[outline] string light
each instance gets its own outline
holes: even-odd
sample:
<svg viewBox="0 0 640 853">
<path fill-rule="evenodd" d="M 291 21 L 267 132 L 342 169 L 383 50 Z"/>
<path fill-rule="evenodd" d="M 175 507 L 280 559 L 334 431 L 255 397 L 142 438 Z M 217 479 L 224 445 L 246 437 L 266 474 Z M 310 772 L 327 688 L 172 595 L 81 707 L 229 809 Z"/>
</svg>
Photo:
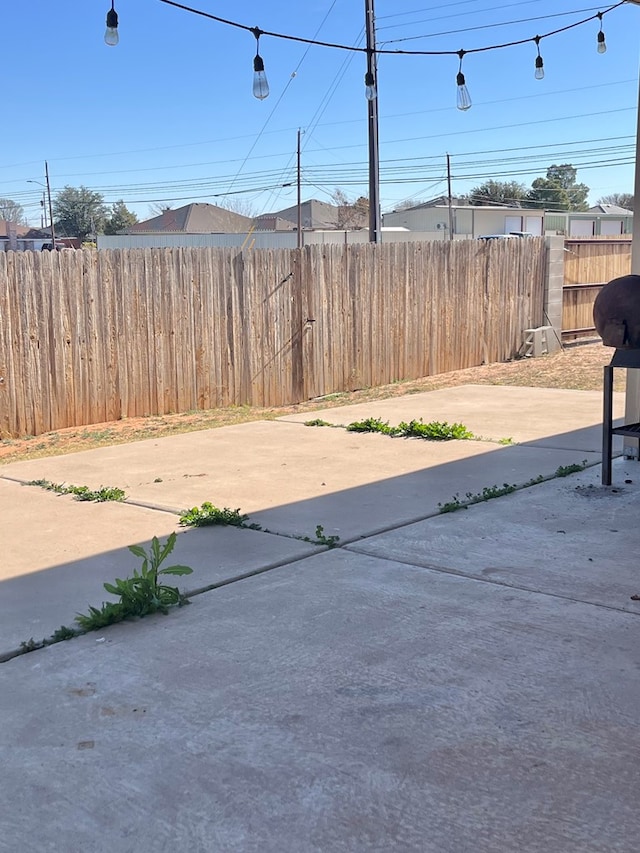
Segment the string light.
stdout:
<svg viewBox="0 0 640 853">
<path fill-rule="evenodd" d="M 365 95 L 368 101 L 372 101 L 376 99 L 377 95 L 377 91 L 374 77 L 373 72 L 369 71 L 365 75 Z"/>
<path fill-rule="evenodd" d="M 119 43 L 118 24 L 118 16 L 115 10 L 114 5 L 115 0 L 112 0 L 111 8 L 108 12 L 106 18 L 106 29 L 104 39 L 106 44 L 110 46 L 115 46 Z"/>
<path fill-rule="evenodd" d="M 306 38 L 278 32 L 262 30 L 259 33 L 270 37 L 323 47 L 338 49 L 350 52 L 367 53 L 367 48 Z M 229 26 L 251 32 L 256 29 L 242 23 L 217 16 L 172 0 L 157 0 L 165 4 Z M 576 28 L 607 14 L 628 3 L 640 4 L 640 0 L 620 0 L 601 12 L 540 35 L 540 39 L 547 38 Z M 377 48 L 375 54 L 380 55 L 446 56 L 459 55 L 459 50 L 410 50 Z M 464 54 L 478 53 L 518 46 L 530 42 L 532 37 L 466 50 Z"/>
<path fill-rule="evenodd" d="M 543 59 L 540 53 L 540 36 L 536 36 L 534 39 L 537 49 L 537 55 L 535 61 L 535 79 L 540 80 L 544 78 L 544 68 Z"/>
<path fill-rule="evenodd" d="M 599 11 L 597 16 L 600 22 L 600 29 L 597 35 L 597 52 L 601 54 L 605 53 L 607 49 L 605 39 L 605 35 L 603 31 L 603 26 L 602 22 L 603 14 Z"/>
<path fill-rule="evenodd" d="M 266 99 L 269 94 L 269 87 L 264 68 L 264 62 L 259 52 L 259 38 L 263 31 L 256 27 L 252 31 L 256 39 L 256 54 L 253 63 L 254 72 L 253 81 L 253 94 L 257 99 L 262 100 Z"/>
<path fill-rule="evenodd" d="M 457 87 L 457 108 L 462 111 L 466 111 L 473 105 L 466 85 L 465 77 L 462 71 L 462 61 L 466 51 L 463 50 L 458 51 L 459 61 L 459 70 L 456 77 Z"/>
</svg>

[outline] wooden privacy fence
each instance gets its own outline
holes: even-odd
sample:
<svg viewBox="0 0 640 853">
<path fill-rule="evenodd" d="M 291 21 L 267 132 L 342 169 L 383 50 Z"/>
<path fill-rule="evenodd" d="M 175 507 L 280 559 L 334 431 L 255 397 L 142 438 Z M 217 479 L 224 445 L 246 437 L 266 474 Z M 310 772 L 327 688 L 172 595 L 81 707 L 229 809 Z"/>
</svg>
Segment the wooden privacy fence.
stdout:
<svg viewBox="0 0 640 853">
<path fill-rule="evenodd" d="M 3 436 L 34 435 L 57 429 L 131 417 L 241 404 L 280 406 L 331 393 L 408 379 L 510 358 L 520 350 L 524 329 L 542 324 L 545 265 L 544 240 L 525 240 L 308 246 L 301 250 L 173 249 L 0 253 L 0 431 Z"/>
<path fill-rule="evenodd" d="M 593 306 L 596 296 L 607 282 L 617 277 L 629 274 L 631 269 L 631 237 L 623 238 L 599 238 L 569 239 L 565 240 L 562 334 L 563 340 L 573 340 L 583 337 L 596 335 L 593 319 Z"/>
</svg>

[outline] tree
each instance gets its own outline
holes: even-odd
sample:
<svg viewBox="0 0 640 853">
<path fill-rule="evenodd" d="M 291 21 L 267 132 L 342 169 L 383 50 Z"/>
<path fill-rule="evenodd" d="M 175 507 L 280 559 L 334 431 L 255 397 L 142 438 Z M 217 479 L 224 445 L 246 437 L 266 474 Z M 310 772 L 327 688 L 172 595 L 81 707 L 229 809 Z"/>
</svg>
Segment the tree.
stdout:
<svg viewBox="0 0 640 853">
<path fill-rule="evenodd" d="M 583 211 L 587 210 L 587 198 L 590 188 L 584 184 L 578 184 L 576 181 L 577 169 L 570 164 L 554 165 L 547 169 L 546 177 L 533 180 L 531 190 L 528 194 L 528 203 L 536 207 L 554 210 L 564 210 Z"/>
<path fill-rule="evenodd" d="M 224 209 L 252 219 L 256 217 L 256 210 L 250 201 L 236 196 L 232 198 L 227 198 L 219 202 L 218 206 Z"/>
<path fill-rule="evenodd" d="M 56 224 L 56 230 L 60 235 L 77 237 L 83 242 L 89 234 L 96 234 L 103 231 L 108 214 L 102 195 L 83 186 L 76 188 L 66 185 L 56 196 L 53 206 L 54 217 Z"/>
<path fill-rule="evenodd" d="M 521 207 L 526 204 L 528 192 L 527 187 L 523 184 L 513 181 L 507 181 L 489 180 L 472 189 L 469 195 L 469 204 L 474 205 L 499 204 L 508 206 Z"/>
<path fill-rule="evenodd" d="M 168 203 L 164 202 L 155 202 L 150 204 L 148 208 L 149 218 L 154 218 L 162 215 L 166 211 L 172 209 Z"/>
<path fill-rule="evenodd" d="M 331 197 L 334 204 L 338 208 L 336 226 L 337 230 L 361 229 L 366 227 L 369 213 L 369 201 L 367 197 L 361 196 L 351 203 L 346 195 L 341 189 L 336 189 Z"/>
<path fill-rule="evenodd" d="M 25 216 L 23 207 L 12 199 L 0 198 L 0 219 L 19 224 L 26 225 L 27 221 Z"/>
<path fill-rule="evenodd" d="M 126 206 L 123 200 L 119 200 L 113 204 L 104 226 L 104 233 L 108 235 L 115 235 L 127 229 L 139 221 L 136 214 L 130 211 Z"/>
<path fill-rule="evenodd" d="M 597 204 L 606 204 L 619 206 L 627 210 L 633 211 L 634 207 L 634 195 L 629 193 L 612 193 L 598 199 Z"/>
</svg>

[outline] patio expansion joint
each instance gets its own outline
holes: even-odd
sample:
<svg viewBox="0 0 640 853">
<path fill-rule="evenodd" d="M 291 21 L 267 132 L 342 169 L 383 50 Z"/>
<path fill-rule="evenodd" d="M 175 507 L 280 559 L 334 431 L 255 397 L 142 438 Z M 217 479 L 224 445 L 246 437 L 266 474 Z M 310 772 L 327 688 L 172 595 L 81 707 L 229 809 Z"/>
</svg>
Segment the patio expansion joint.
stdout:
<svg viewBox="0 0 640 853">
<path fill-rule="evenodd" d="M 423 563 L 418 563 L 399 557 L 386 557 L 365 548 L 359 548 L 350 543 L 345 550 L 394 563 L 405 565 L 431 572 L 450 575 L 474 582 L 507 588 L 535 594 L 540 596 L 563 600 L 621 613 L 634 617 L 640 616 L 640 610 L 636 612 L 621 607 L 590 601 L 577 597 L 547 591 L 491 578 L 479 577 L 451 567 L 434 566 Z"/>
</svg>

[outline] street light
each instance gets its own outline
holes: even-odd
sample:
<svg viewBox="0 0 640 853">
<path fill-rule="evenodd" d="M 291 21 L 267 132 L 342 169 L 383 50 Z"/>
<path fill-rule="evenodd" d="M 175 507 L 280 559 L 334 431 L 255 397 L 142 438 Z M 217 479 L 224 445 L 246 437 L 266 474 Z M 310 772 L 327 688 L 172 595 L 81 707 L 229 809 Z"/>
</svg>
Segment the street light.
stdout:
<svg viewBox="0 0 640 853">
<path fill-rule="evenodd" d="M 50 185 L 48 167 L 47 161 L 45 161 L 45 174 L 46 184 L 33 180 L 27 180 L 27 182 L 38 184 L 46 189 L 48 199 L 49 215 L 51 235 L 51 247 L 53 251 L 55 248 L 55 232 L 52 205 Z"/>
</svg>

